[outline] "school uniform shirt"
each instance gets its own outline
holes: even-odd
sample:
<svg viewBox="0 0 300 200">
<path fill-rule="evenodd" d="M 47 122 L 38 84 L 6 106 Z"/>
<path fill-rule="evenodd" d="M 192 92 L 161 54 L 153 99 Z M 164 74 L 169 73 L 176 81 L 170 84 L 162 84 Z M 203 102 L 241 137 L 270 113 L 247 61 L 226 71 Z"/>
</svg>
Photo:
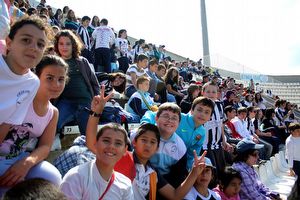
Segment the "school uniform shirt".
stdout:
<svg viewBox="0 0 300 200">
<path fill-rule="evenodd" d="M 209 189 L 207 189 L 208 191 L 208 195 L 209 196 L 205 197 L 198 192 L 193 186 L 191 189 L 185 197 L 184 200 L 221 200 L 221 198 L 218 194 L 213 191 Z"/>
<path fill-rule="evenodd" d="M 39 87 L 39 80 L 37 76 L 30 70 L 25 74 L 21 75 L 18 75 L 12 72 L 7 64 L 3 58 L 3 56 L 0 56 L 0 114 L 0 124 L 4 123 L 16 125 L 21 125 L 25 117 L 30 104 L 33 100 L 36 94 Z"/>
<path fill-rule="evenodd" d="M 299 161 L 300 163 L 300 153 L 299 155 L 300 149 L 300 137 L 293 137 L 291 134 L 286 140 L 286 157 L 288 161 L 288 164 L 289 168 L 293 168 L 293 161 Z"/>
<path fill-rule="evenodd" d="M 146 166 L 146 167 L 138 162 L 136 157 L 134 157 L 135 159 L 135 163 L 136 175 L 134 180 L 132 184 L 133 185 L 133 189 L 134 195 L 135 200 L 145 200 L 149 199 L 150 185 L 150 174 L 154 172 L 156 172 L 155 171 L 150 164 L 149 162 Z M 166 180 L 158 173 L 156 173 L 157 175 L 156 179 L 157 181 L 157 185 L 156 183 L 157 188 L 157 192 L 158 191 L 167 184 L 168 184 Z"/>
<path fill-rule="evenodd" d="M 65 194 L 68 199 L 77 200 L 98 200 L 105 190 L 109 182 L 103 179 L 98 170 L 96 165 L 95 160 L 90 162 L 77 166 L 68 171 L 68 172 L 64 177 L 61 185 L 60 186 L 61 191 Z M 134 196 L 130 179 L 123 175 L 117 172 L 113 172 L 115 173 L 115 179 L 113 183 L 103 198 L 103 200 L 134 200 Z"/>
<path fill-rule="evenodd" d="M 198 126 L 196 129 L 193 117 L 190 113 L 187 114 L 181 114 L 181 118 L 180 123 L 176 131 L 176 134 L 182 139 L 186 146 L 187 150 L 187 168 L 189 171 L 192 167 L 194 159 L 194 156 L 193 151 L 196 150 L 197 155 L 199 155 L 204 141 L 205 139 L 205 129 L 203 125 Z"/>
<path fill-rule="evenodd" d="M 154 105 L 154 101 L 153 100 L 151 96 L 150 98 L 150 93 L 138 90 L 129 98 L 128 102 L 128 106 L 126 110 L 127 111 L 130 113 L 132 113 L 141 117 L 144 115 L 147 110 L 149 110 L 146 104 L 143 99 L 144 96 L 144 98 L 145 100 L 149 106 L 153 106 Z M 142 94 L 143 96 L 142 98 Z"/>
<path fill-rule="evenodd" d="M 215 101 L 215 106 L 211 117 L 209 121 L 204 124 L 204 128 L 206 129 L 206 133 L 205 138 L 203 145 L 203 150 L 211 149 L 211 150 L 215 149 L 219 149 L 221 147 L 222 137 L 222 131 L 224 116 L 223 106 L 221 101 Z"/>
<path fill-rule="evenodd" d="M 110 48 L 110 44 L 113 44 L 115 41 L 115 35 L 111 28 L 107 26 L 99 26 L 93 31 L 92 36 L 96 41 L 95 48 Z"/>
<path fill-rule="evenodd" d="M 162 138 L 160 138 L 160 142 L 158 151 L 151 157 L 150 162 L 155 169 L 157 169 L 160 174 L 165 175 L 169 173 L 170 171 L 170 167 L 175 164 L 185 155 L 186 151 L 186 147 L 182 139 L 175 133 L 174 132 L 170 138 L 166 140 Z"/>
</svg>

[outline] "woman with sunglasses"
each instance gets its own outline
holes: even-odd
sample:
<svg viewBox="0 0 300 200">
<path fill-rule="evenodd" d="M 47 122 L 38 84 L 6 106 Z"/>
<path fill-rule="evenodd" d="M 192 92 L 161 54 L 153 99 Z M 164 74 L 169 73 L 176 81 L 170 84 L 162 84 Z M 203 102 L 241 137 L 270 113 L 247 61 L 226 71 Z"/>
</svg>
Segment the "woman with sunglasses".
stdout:
<svg viewBox="0 0 300 200">
<path fill-rule="evenodd" d="M 254 143 L 254 142 L 248 139 L 243 139 L 238 143 L 236 147 L 236 151 L 237 155 L 232 166 L 236 171 L 240 172 L 242 177 L 242 181 L 240 193 L 240 199 L 247 200 L 261 200 L 280 199 L 279 194 L 273 192 L 261 182 L 258 176 L 253 167 L 257 162 L 259 158 L 259 151 L 264 145 Z"/>
</svg>

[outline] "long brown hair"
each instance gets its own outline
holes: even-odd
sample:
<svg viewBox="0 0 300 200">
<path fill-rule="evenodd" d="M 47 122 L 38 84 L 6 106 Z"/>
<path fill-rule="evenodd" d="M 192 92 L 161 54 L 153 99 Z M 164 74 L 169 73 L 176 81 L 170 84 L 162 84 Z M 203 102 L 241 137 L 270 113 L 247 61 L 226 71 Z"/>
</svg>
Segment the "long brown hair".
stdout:
<svg viewBox="0 0 300 200">
<path fill-rule="evenodd" d="M 58 46 L 58 45 L 60 37 L 67 37 L 71 40 L 72 46 L 72 58 L 78 58 L 80 56 L 81 50 L 83 46 L 77 35 L 76 35 L 70 30 L 61 30 L 61 31 L 57 33 L 55 37 L 54 44 L 55 51 L 60 57 L 61 55 L 59 51 Z"/>
</svg>

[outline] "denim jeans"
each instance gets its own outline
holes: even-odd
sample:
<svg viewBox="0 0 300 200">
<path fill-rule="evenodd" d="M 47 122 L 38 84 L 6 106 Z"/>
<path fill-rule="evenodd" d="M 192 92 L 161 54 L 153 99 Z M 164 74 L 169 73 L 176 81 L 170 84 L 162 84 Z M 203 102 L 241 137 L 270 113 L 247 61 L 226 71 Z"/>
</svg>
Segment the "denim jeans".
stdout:
<svg viewBox="0 0 300 200">
<path fill-rule="evenodd" d="M 56 106 L 58 108 L 59 112 L 59 117 L 57 127 L 57 132 L 62 133 L 62 130 L 65 125 L 70 122 L 75 121 L 75 122 L 79 127 L 79 128 L 81 135 L 85 135 L 86 131 L 87 122 L 89 117 L 89 113 L 85 108 L 85 107 L 90 108 L 90 103 L 78 103 L 70 101 L 65 99 L 61 99 Z"/>
</svg>

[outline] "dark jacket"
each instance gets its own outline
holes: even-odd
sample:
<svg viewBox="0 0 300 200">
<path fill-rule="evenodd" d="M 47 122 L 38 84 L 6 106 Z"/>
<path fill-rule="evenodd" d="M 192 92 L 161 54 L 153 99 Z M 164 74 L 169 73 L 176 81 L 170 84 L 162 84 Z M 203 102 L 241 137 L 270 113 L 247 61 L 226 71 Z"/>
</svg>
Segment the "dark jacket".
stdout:
<svg viewBox="0 0 300 200">
<path fill-rule="evenodd" d="M 92 97 L 99 94 L 100 92 L 100 87 L 97 78 L 95 74 L 93 65 L 89 63 L 87 59 L 83 57 L 80 56 L 78 59 L 76 59 L 80 71 L 83 76 L 84 79 L 92 95 Z"/>
</svg>

